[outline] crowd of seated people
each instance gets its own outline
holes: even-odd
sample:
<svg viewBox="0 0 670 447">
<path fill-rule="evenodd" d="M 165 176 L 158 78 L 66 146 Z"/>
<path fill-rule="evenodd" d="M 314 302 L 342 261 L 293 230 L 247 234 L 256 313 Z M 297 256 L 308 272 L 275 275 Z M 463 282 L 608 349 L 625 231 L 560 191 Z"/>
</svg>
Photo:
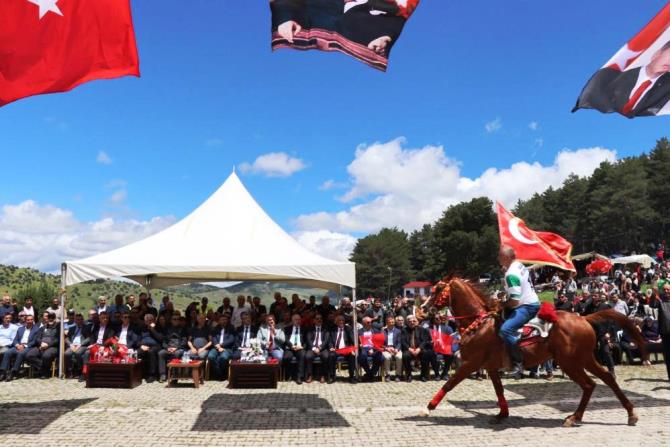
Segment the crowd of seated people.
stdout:
<svg viewBox="0 0 670 447">
<path fill-rule="evenodd" d="M 450 345 L 446 355 L 434 351 L 435 340 L 442 344 L 443 337 L 453 335 L 455 326 L 447 324 L 446 316 L 432 315 L 420 322 L 416 317 L 414 305 L 406 298 L 396 298 L 391 306 L 383 306 L 380 299 L 358 301 L 357 318 L 354 322 L 354 303 L 344 297 L 336 308 L 326 295 L 317 303 L 314 295 L 304 300 L 294 293 L 289 300 L 279 293 L 275 294 L 273 303 L 267 309 L 258 297 L 237 296 L 235 307 L 227 296 L 216 310 L 210 306 L 207 298 L 192 303 L 182 312 L 176 310 L 168 295 L 162 298 L 159 308 L 154 307 L 149 296 L 143 293 L 139 297 L 116 295 L 112 304 L 102 295 L 85 316 L 70 310 L 63 318 L 65 349 L 64 355 L 65 377 L 85 380 L 84 370 L 91 361 L 91 350 L 96 345 L 100 347 L 114 337 L 142 360 L 146 382 L 166 381 L 167 365 L 172 359 L 180 359 L 187 353 L 191 359 L 208 361 L 212 379 L 227 380 L 229 361 L 240 359 L 243 348 L 248 348 L 254 338 L 259 341 L 268 359 L 281 364 L 287 378 L 297 383 L 317 381 L 324 383 L 334 383 L 340 367 L 346 364 L 349 382 L 371 381 L 381 377 L 387 380 L 412 380 L 414 369 L 420 371 L 420 380 L 427 381 L 431 368 L 436 379 L 446 379 L 453 358 Z M 0 379 L 9 381 L 18 377 L 24 366 L 30 366 L 43 378 L 51 376 L 58 362 L 61 311 L 55 298 L 51 309 L 40 314 L 32 306 L 32 299 L 26 298 L 21 311 L 6 296 L 0 309 L 5 309 L 0 334 Z M 357 330 L 360 347 L 356 349 L 354 324 Z M 357 363 L 361 369 L 360 377 L 354 367 Z"/>
</svg>

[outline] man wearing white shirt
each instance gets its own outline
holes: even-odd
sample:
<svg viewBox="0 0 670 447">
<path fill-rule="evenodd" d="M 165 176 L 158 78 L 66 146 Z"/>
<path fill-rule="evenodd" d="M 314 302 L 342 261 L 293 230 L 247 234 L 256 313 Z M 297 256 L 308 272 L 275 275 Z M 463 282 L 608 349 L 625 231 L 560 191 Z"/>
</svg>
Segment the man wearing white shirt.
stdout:
<svg viewBox="0 0 670 447">
<path fill-rule="evenodd" d="M 398 383 L 401 379 L 402 363 L 401 336 L 401 330 L 396 327 L 393 315 L 386 318 L 386 325 L 383 330 L 385 339 L 384 344 L 384 351 L 382 352 L 383 360 L 383 373 L 387 381 L 391 380 L 390 371 L 391 361 L 394 361 L 395 371 L 395 376 L 394 380 Z"/>
<path fill-rule="evenodd" d="M 336 327 L 331 331 L 330 337 L 332 341 L 329 356 L 329 368 L 330 376 L 328 380 L 329 384 L 334 382 L 336 364 L 338 357 L 343 357 L 348 366 L 349 378 L 350 383 L 354 384 L 358 382 L 355 376 L 355 349 L 350 353 L 339 353 L 336 351 L 354 347 L 355 346 L 353 332 L 351 328 L 345 324 L 345 317 L 339 314 L 335 319 L 335 323 Z"/>
<path fill-rule="evenodd" d="M 246 312 L 241 314 L 241 326 L 237 329 L 236 334 L 236 348 L 248 348 L 250 344 L 251 339 L 256 338 L 256 329 L 252 326 L 251 321 L 251 317 L 250 313 Z M 238 349 L 233 353 L 233 359 L 237 360 L 241 358 L 241 351 Z"/>
<path fill-rule="evenodd" d="M 235 329 L 238 329 L 242 324 L 242 314 L 246 313 L 250 314 L 251 310 L 248 304 L 246 304 L 246 300 L 245 296 L 241 295 L 237 297 L 237 301 L 238 305 L 233 311 L 231 322 Z"/>
<path fill-rule="evenodd" d="M 25 299 L 24 305 L 22 311 L 23 311 L 25 315 L 31 315 L 34 317 L 38 315 L 39 314 L 38 312 L 33 305 L 33 299 L 31 296 L 27 296 Z"/>
<path fill-rule="evenodd" d="M 5 354 L 5 352 L 9 350 L 18 330 L 18 326 L 12 323 L 12 314 L 4 314 L 2 321 L 2 326 L 0 326 L 0 356 Z"/>
</svg>

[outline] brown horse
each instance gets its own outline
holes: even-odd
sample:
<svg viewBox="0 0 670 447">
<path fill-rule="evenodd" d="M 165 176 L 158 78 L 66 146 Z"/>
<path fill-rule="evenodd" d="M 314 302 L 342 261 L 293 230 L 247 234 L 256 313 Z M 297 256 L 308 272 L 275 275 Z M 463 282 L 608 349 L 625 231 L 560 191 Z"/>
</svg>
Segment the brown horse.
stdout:
<svg viewBox="0 0 670 447">
<path fill-rule="evenodd" d="M 582 398 L 576 411 L 565 419 L 564 426 L 568 427 L 580 422 L 595 386 L 595 382 L 587 375 L 586 370 L 600 379 L 612 389 L 628 413 L 628 425 L 635 425 L 638 419 L 633 406 L 620 389 L 614 377 L 598 363 L 594 355 L 596 347 L 596 333 L 591 324 L 612 320 L 629 334 L 642 351 L 643 360 L 648 360 L 648 355 L 644 350 L 645 342 L 632 322 L 624 316 L 613 310 L 604 310 L 585 317 L 562 311 L 557 311 L 557 319 L 547 337 L 536 343 L 523 347 L 524 367 L 533 367 L 553 358 L 564 372 L 583 389 Z M 487 371 L 494 385 L 500 411 L 491 423 L 498 423 L 510 415 L 499 371 L 503 366 L 503 358 L 506 354 L 503 341 L 498 336 L 499 319 L 496 312 L 497 306 L 480 291 L 466 281 L 457 278 L 438 283 L 431 302 L 438 305 L 448 305 L 465 330 L 462 335 L 461 346 L 462 364 L 432 399 L 423 415 L 428 415 L 452 389 L 472 373 L 482 368 Z"/>
</svg>

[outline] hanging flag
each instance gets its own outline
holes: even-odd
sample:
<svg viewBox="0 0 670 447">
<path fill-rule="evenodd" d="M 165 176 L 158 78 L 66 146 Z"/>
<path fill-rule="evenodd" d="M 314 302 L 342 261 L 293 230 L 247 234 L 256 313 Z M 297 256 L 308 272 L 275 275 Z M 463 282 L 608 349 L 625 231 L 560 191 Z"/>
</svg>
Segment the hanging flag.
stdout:
<svg viewBox="0 0 670 447">
<path fill-rule="evenodd" d="M 129 0 L 0 0 L 0 107 L 21 98 L 39 94 L 68 91 L 85 82 L 96 79 L 109 79 L 128 75 L 139 76 L 139 65 Z"/>
<path fill-rule="evenodd" d="M 398 39 L 405 24 L 418 5 L 420 0 L 270 0 L 272 15 L 272 49 L 291 48 L 302 50 L 317 49 L 324 51 L 335 51 L 347 54 L 375 68 L 386 71 L 390 51 Z"/>
<path fill-rule="evenodd" d="M 663 115 L 670 114 L 670 2 L 651 20 L 648 25 L 625 45 L 592 77 L 584 88 L 572 112 L 582 108 L 591 108 L 607 113 L 617 112 L 627 117 Z"/>
<path fill-rule="evenodd" d="M 572 244 L 559 235 L 553 233 L 534 231 L 528 228 L 523 221 L 508 211 L 498 201 L 497 209 L 501 246 L 509 246 L 515 250 L 517 260 L 526 263 L 548 265 L 571 271 L 576 271 L 571 259 Z"/>
</svg>

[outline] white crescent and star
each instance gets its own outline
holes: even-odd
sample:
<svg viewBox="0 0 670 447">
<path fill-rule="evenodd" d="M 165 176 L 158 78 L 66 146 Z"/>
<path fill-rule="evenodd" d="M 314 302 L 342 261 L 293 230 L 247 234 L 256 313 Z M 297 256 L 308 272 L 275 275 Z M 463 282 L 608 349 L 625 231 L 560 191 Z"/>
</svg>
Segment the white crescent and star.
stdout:
<svg viewBox="0 0 670 447">
<path fill-rule="evenodd" d="M 48 12 L 51 12 L 58 15 L 63 16 L 63 15 L 57 4 L 59 0 L 26 0 L 29 2 L 39 6 L 39 17 L 40 21 Z"/>
<path fill-rule="evenodd" d="M 515 239 L 524 244 L 529 245 L 537 244 L 539 242 L 527 238 L 520 232 L 519 225 L 521 221 L 517 216 L 509 220 L 508 227 L 510 233 Z"/>
</svg>

